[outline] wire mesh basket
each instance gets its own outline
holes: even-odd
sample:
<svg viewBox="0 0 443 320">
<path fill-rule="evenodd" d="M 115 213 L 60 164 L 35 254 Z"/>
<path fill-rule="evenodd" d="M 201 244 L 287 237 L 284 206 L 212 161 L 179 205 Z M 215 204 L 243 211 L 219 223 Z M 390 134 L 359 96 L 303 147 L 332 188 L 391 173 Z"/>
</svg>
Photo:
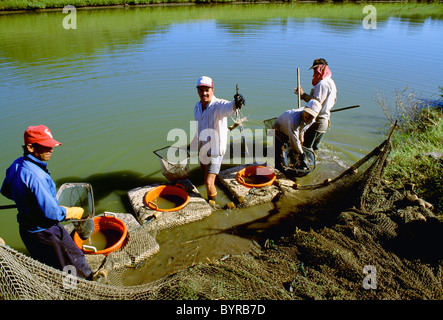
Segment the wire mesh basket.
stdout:
<svg viewBox="0 0 443 320">
<path fill-rule="evenodd" d="M 181 148 L 172 146 L 169 146 L 153 151 L 158 157 L 160 161 L 161 165 L 161 171 L 163 175 L 170 181 L 186 179 L 190 178 L 189 160 L 190 156 L 188 151 L 186 147 Z"/>
<path fill-rule="evenodd" d="M 76 231 L 83 240 L 88 238 L 92 235 L 94 228 L 93 218 L 95 214 L 95 210 L 93 193 L 91 184 L 85 183 L 64 183 L 59 189 L 56 195 L 59 205 L 67 207 L 81 207 L 84 211 L 83 215 L 81 219 L 73 219 L 72 222 Z"/>
<path fill-rule="evenodd" d="M 56 196 L 59 203 L 59 205 L 69 207 L 80 207 L 84 209 L 84 213 L 83 217 L 92 217 L 94 214 L 94 204 L 93 193 L 91 185 L 87 183 L 64 183 L 59 189 Z"/>
<path fill-rule="evenodd" d="M 281 169 L 285 174 L 291 178 L 302 177 L 310 173 L 315 169 L 316 159 L 315 153 L 312 149 L 301 146 L 304 152 L 306 157 L 304 162 L 301 162 L 300 156 L 296 154 L 291 150 L 287 136 L 285 138 L 278 132 L 274 132 L 275 137 L 279 140 L 283 147 L 283 150 L 276 150 L 276 152 L 281 152 L 281 158 L 282 162 L 276 166 Z M 266 129 L 272 129 L 278 117 L 274 117 L 263 121 Z"/>
<path fill-rule="evenodd" d="M 264 125 L 265 123 L 265 128 L 268 129 L 272 129 L 277 119 L 277 117 L 273 117 L 275 118 L 268 119 L 263 121 Z"/>
<path fill-rule="evenodd" d="M 315 170 L 316 164 L 316 158 L 315 153 L 311 148 L 302 147 L 305 155 L 305 161 L 302 161 L 300 155 L 297 154 L 290 149 L 289 144 L 285 144 L 284 147 L 285 150 L 282 153 L 282 170 L 286 176 L 290 178 L 303 177 Z"/>
</svg>

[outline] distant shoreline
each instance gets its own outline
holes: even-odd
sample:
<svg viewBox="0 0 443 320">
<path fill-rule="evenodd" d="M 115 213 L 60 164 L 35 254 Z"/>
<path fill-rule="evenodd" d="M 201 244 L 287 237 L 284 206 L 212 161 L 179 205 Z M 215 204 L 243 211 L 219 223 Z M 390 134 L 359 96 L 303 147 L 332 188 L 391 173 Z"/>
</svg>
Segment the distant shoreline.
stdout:
<svg viewBox="0 0 443 320">
<path fill-rule="evenodd" d="M 163 3 L 155 3 L 133 4 L 121 4 L 103 5 L 75 6 L 77 10 L 83 10 L 106 9 L 111 9 L 115 8 L 116 9 L 128 7 L 134 8 L 141 7 L 169 6 L 194 6 L 199 4 L 192 2 L 165 2 Z M 61 7 L 38 8 L 36 9 L 12 9 L 14 10 L 6 9 L 0 9 L 0 14 L 18 13 L 35 12 L 43 12 L 60 11 L 65 7 L 63 6 Z M 241 3 L 239 2 L 228 2 L 230 4 Z M 268 2 L 260 2 L 263 3 L 270 3 Z M 274 3 L 278 3 L 277 1 Z"/>
<path fill-rule="evenodd" d="M 37 0 L 33 1 L 23 0 L 4 0 L 0 5 L 0 14 L 35 12 L 60 11 L 67 5 L 71 5 L 81 10 L 120 8 L 131 7 L 131 8 L 142 7 L 171 6 L 186 6 L 209 5 L 238 4 L 323 4 L 327 5 L 334 4 L 340 5 L 353 4 L 359 5 L 364 4 L 380 4 L 387 5 L 391 4 L 396 5 L 401 4 L 408 5 L 431 6 L 436 5 L 438 6 L 443 5 L 443 0 L 433 2 L 401 1 L 341 1 L 341 2 L 329 0 L 325 1 L 313 1 L 309 0 L 293 1 L 282 1 L 278 0 L 260 1 L 212 0 L 121 0 Z"/>
</svg>

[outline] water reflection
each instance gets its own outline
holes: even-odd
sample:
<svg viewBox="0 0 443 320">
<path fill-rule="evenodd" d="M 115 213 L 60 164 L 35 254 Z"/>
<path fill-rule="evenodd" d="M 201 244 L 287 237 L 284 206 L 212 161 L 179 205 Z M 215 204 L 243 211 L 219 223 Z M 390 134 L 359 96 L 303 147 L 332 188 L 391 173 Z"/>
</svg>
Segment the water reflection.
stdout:
<svg viewBox="0 0 443 320">
<path fill-rule="evenodd" d="M 204 17 L 202 21 L 215 21 L 217 28 L 235 37 L 251 36 L 261 34 L 272 26 L 273 32 L 285 32 L 289 29 L 306 30 L 312 27 L 328 33 L 343 36 L 362 29 L 362 19 L 361 8 L 357 5 L 350 16 L 338 14 L 333 18 L 317 18 L 322 16 L 320 5 L 317 15 L 311 15 L 304 12 L 297 14 L 297 7 L 289 5 L 268 5 L 276 10 L 267 10 L 260 6 L 226 6 L 209 12 L 208 7 L 188 7 L 138 8 L 126 10 L 108 9 L 78 11 L 78 28 L 74 30 L 66 30 L 61 27 L 64 16 L 61 12 L 53 12 L 7 15 L 0 15 L 0 52 L 2 56 L 21 63 L 46 62 L 56 59 L 70 57 L 81 63 L 75 55 L 87 56 L 96 55 L 117 50 L 130 50 L 151 40 L 158 40 L 160 36 L 173 32 L 174 25 L 192 23 Z M 438 20 L 417 14 L 417 16 L 396 19 L 404 28 L 417 32 L 425 27 L 428 22 L 438 23 Z M 379 29 L 385 28 L 394 18 L 378 16 L 377 23 Z M 229 19 L 229 12 L 238 12 Z M 181 30 L 186 26 L 179 25 Z"/>
</svg>

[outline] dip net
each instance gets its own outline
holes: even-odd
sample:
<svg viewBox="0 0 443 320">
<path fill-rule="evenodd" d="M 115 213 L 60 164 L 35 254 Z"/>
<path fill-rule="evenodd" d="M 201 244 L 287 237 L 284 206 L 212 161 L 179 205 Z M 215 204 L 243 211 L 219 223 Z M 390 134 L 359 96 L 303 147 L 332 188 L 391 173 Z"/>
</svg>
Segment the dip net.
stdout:
<svg viewBox="0 0 443 320">
<path fill-rule="evenodd" d="M 86 183 L 65 183 L 59 188 L 56 196 L 60 206 L 73 207 L 73 206 L 80 207 L 84 210 L 83 217 L 93 217 L 95 213 L 94 202 L 94 198 L 92 188 L 90 184 Z"/>
<path fill-rule="evenodd" d="M 85 183 L 64 183 L 59 189 L 56 195 L 59 205 L 67 207 L 80 207 L 85 211 L 80 219 L 71 220 L 75 230 L 79 234 L 82 239 L 86 239 L 92 235 L 94 228 L 93 218 L 95 214 L 94 198 L 91 184 Z"/>
<path fill-rule="evenodd" d="M 137 227 L 130 232 L 130 245 L 110 254 L 102 264 L 97 281 L 89 281 L 75 278 L 63 272 L 47 266 L 5 245 L 0 246 L 0 299 L 93 299 L 97 300 L 118 299 L 138 300 L 143 299 L 314 299 L 441 299 L 443 294 L 443 270 L 437 260 L 426 260 L 416 237 L 407 236 L 419 228 L 423 234 L 442 234 L 439 220 L 426 208 L 406 205 L 399 207 L 398 203 L 404 200 L 404 195 L 383 183 L 382 174 L 391 146 L 389 137 L 370 153 L 334 179 L 315 184 L 284 190 L 272 201 L 274 207 L 265 217 L 217 232 L 234 234 L 251 240 L 250 251 L 224 257 L 217 261 L 195 264 L 155 281 L 134 286 L 124 286 L 125 271 L 134 269 L 142 260 L 153 259 L 158 246 L 155 240 L 157 230 L 148 223 Z M 433 256 L 439 256 L 440 252 L 434 250 Z M 140 251 L 146 251 L 145 256 L 140 255 Z M 141 257 L 135 262 L 134 256 Z"/>
<path fill-rule="evenodd" d="M 281 132 L 274 130 L 273 127 L 277 119 L 276 117 L 262 121 L 264 122 L 265 128 L 272 131 L 275 137 L 279 142 L 277 145 L 276 155 L 276 167 L 285 174 L 288 178 L 293 179 L 305 176 L 315 170 L 316 157 L 313 149 L 302 146 L 305 157 L 305 161 L 301 161 L 301 157 L 291 150 L 288 136 Z"/>
<path fill-rule="evenodd" d="M 189 178 L 190 174 L 189 163 L 189 154 L 186 148 L 179 148 L 172 146 L 169 146 L 153 151 L 158 157 L 160 161 L 162 174 L 170 181 L 181 180 Z"/>
</svg>

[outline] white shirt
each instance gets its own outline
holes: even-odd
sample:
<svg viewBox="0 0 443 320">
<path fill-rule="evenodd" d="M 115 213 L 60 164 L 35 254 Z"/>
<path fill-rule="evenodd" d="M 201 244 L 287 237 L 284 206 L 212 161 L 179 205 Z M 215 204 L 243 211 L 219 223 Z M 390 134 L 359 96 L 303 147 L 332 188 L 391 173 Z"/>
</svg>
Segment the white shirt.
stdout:
<svg viewBox="0 0 443 320">
<path fill-rule="evenodd" d="M 203 112 L 202 110 L 202 106 L 200 101 L 195 104 L 194 111 L 194 117 L 198 124 L 197 133 L 194 140 L 198 137 L 199 144 L 198 145 L 199 152 L 204 145 L 205 147 L 204 151 L 209 151 L 210 157 L 222 156 L 226 153 L 228 132 L 227 119 L 226 117 L 234 115 L 235 109 L 235 101 L 229 101 L 217 98 L 214 95 L 211 101 Z"/>
<path fill-rule="evenodd" d="M 327 124 L 330 118 L 330 111 L 336 102 L 337 96 L 337 91 L 335 83 L 329 75 L 315 85 L 311 91 L 310 96 L 320 102 L 322 106 L 322 108 L 317 117 L 316 122 L 323 122 Z M 325 130 L 317 130 L 320 131 L 326 131 L 326 128 L 321 128 Z"/>
<path fill-rule="evenodd" d="M 301 136 L 303 136 L 307 129 L 313 124 L 313 120 L 309 123 L 305 123 L 303 118 L 304 108 L 299 108 L 297 109 L 291 109 L 286 111 L 281 115 L 277 119 L 273 127 L 274 129 L 283 133 L 289 137 L 291 149 L 300 154 L 304 153 L 303 152 L 302 145 L 300 139 Z"/>
</svg>

